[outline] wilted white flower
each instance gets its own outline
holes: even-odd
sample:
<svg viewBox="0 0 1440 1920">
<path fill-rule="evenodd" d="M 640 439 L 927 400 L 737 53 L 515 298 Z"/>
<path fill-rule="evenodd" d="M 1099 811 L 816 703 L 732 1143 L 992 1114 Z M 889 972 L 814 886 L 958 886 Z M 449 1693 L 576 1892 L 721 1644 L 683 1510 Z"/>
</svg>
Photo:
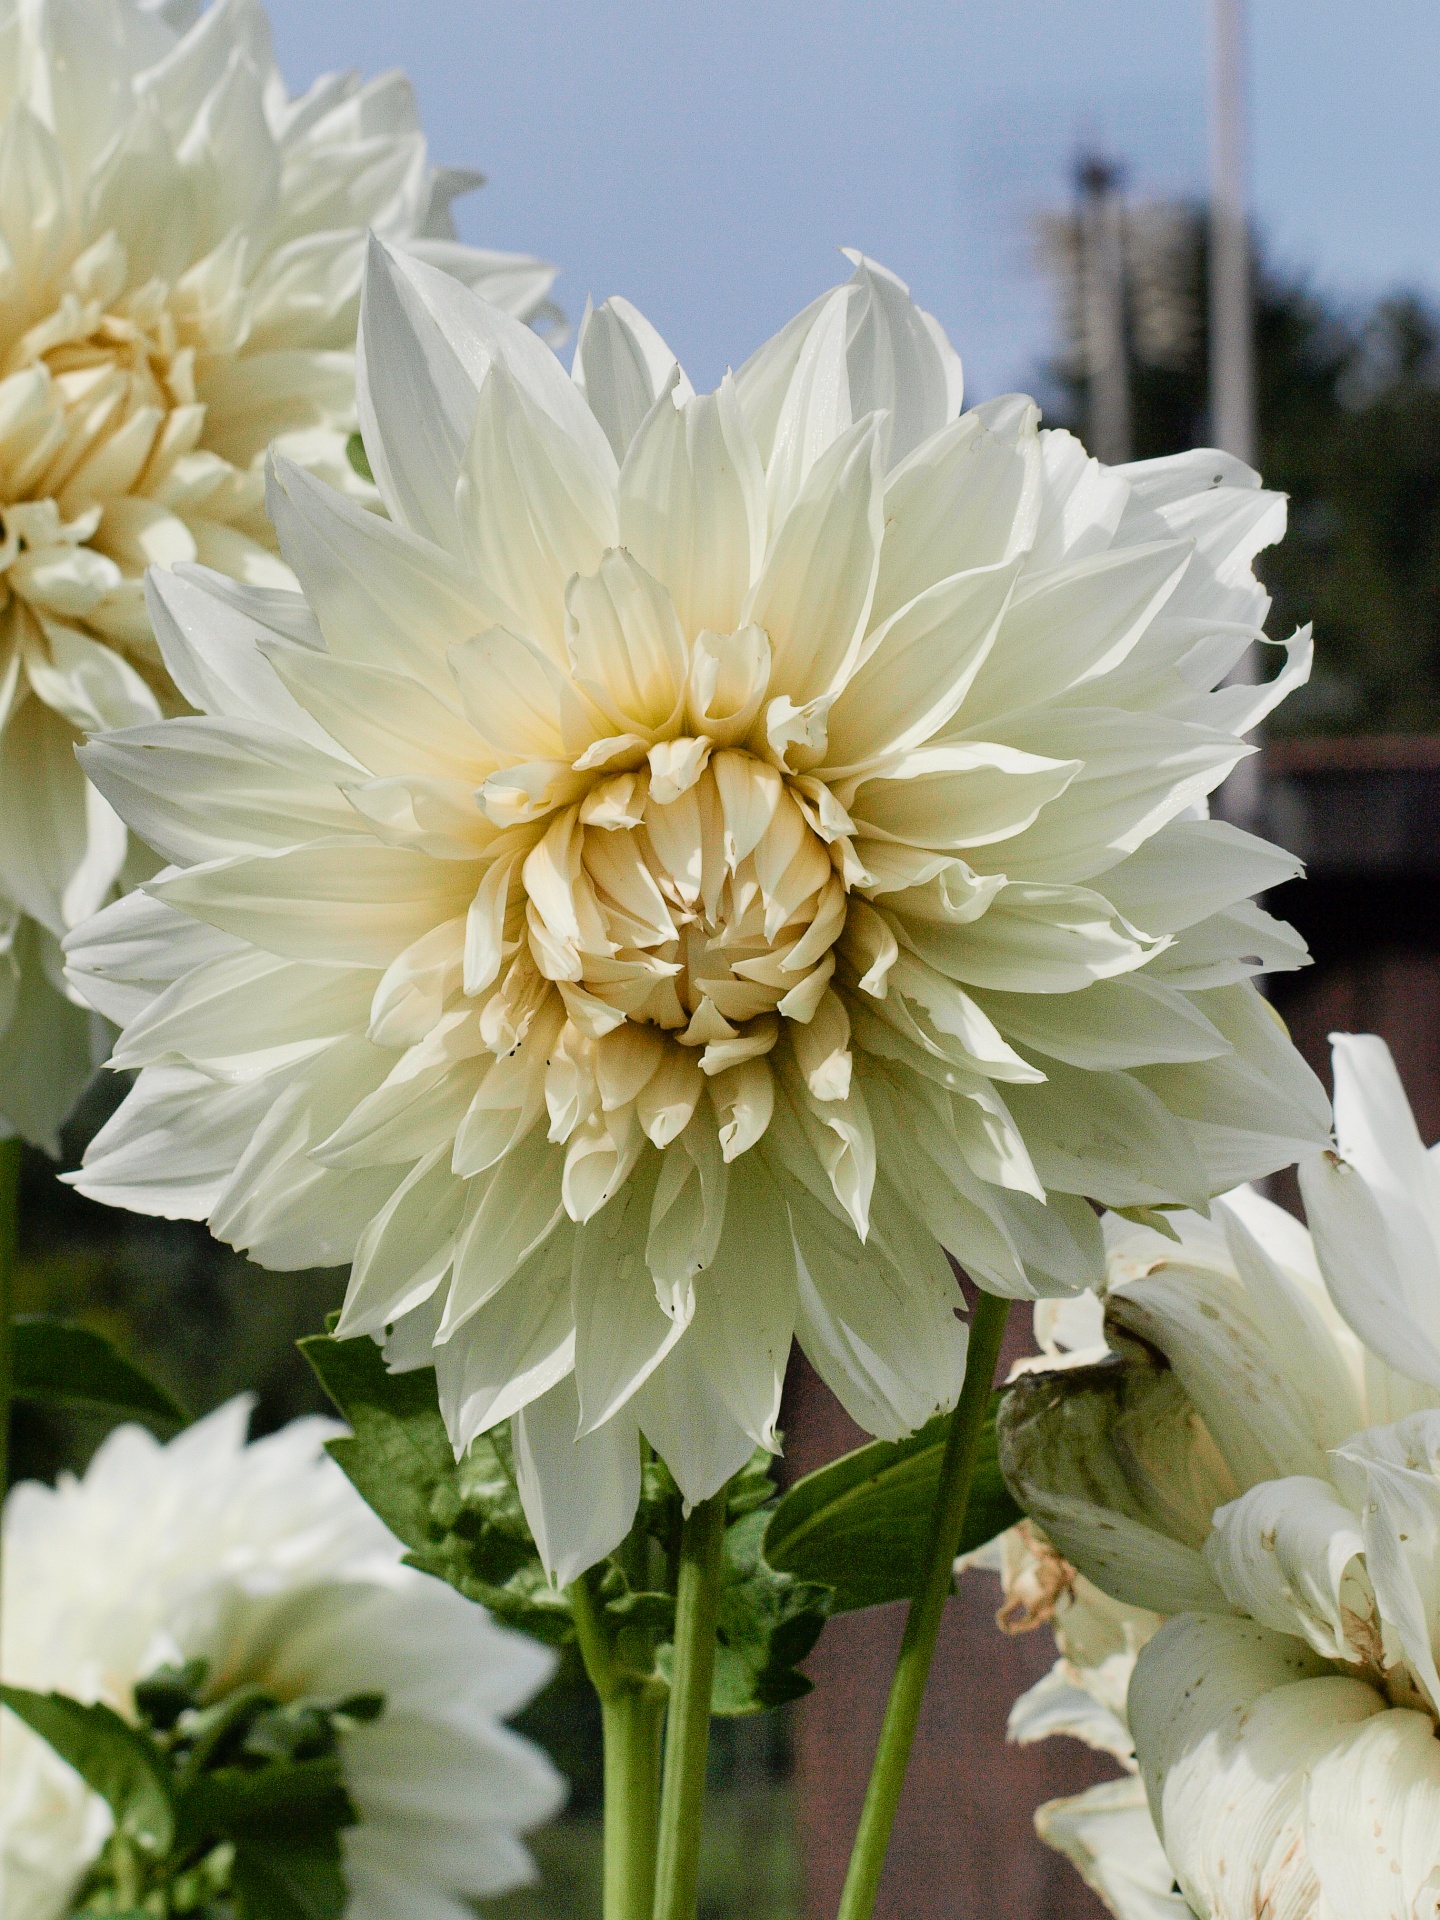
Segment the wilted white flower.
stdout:
<svg viewBox="0 0 1440 1920">
<path fill-rule="evenodd" d="M 104 901 L 126 863 L 126 830 L 76 768 L 74 744 L 94 728 L 141 724 L 184 708 L 152 639 L 141 583 L 145 566 L 197 560 L 247 582 L 293 587 L 264 514 L 263 449 L 276 436 L 306 465 L 360 492 L 344 455 L 344 433 L 354 425 L 353 350 L 366 228 L 472 283 L 522 317 L 542 305 L 553 271 L 539 262 L 457 244 L 447 203 L 479 177 L 430 165 L 405 77 L 330 74 L 292 101 L 279 77 L 259 0 L 219 0 L 203 14 L 185 0 L 4 0 L 0 10 L 0 828 L 0 1115 L 9 1128 L 48 1145 L 92 1068 L 87 1011 L 54 997 L 63 984 L 57 939 Z"/>
<path fill-rule="evenodd" d="M 1022 1382 L 1001 1443 L 1012 1481 L 1063 1554 L 1117 1599 L 1174 1615 L 1140 1653 L 1128 1694 L 1128 1719 L 1156 1826 L 1181 1889 L 1196 1912 L 1224 1920 L 1268 1912 L 1351 1920 L 1435 1913 L 1440 1889 L 1440 1189 L 1434 1152 L 1424 1150 L 1388 1052 L 1376 1038 L 1335 1037 L 1336 1125 L 1340 1151 L 1302 1163 L 1301 1182 L 1313 1235 L 1251 1194 L 1217 1206 L 1215 1224 L 1175 1217 L 1182 1245 L 1126 1227 L 1112 1249 L 1105 1320 L 1114 1354 Z"/>
<path fill-rule="evenodd" d="M 96 1006 L 129 1024 L 114 1059 L 141 1077 L 78 1176 L 83 1192 L 143 1211 L 206 1218 L 216 1234 L 276 1267 L 355 1259 L 341 1333 L 390 1333 L 394 1365 L 435 1364 L 455 1446 L 513 1413 L 524 1497 L 546 1563 L 567 1575 L 610 1549 L 631 1524 L 643 1429 L 694 1501 L 711 1495 L 774 1430 L 792 1336 L 863 1427 L 894 1438 L 956 1400 L 966 1344 L 946 1247 L 988 1288 L 1015 1296 L 1074 1289 L 1101 1270 L 1093 1197 L 1119 1206 L 1206 1198 L 1327 1136 L 1328 1104 L 1247 977 L 1304 958 L 1297 940 L 1245 900 L 1295 863 L 1195 808 L 1245 748 L 1238 734 L 1306 671 L 1303 636 L 1269 687 L 1213 689 L 1266 612 L 1250 558 L 1281 527 L 1283 505 L 1221 454 L 1106 471 L 1017 397 L 962 414 L 955 354 L 897 280 L 865 261 L 711 394 L 696 395 L 652 327 L 621 300 L 586 316 L 571 379 L 534 336 L 436 272 L 376 246 L 363 299 L 359 403 L 369 457 L 392 518 L 382 522 L 278 460 L 270 510 L 305 599 L 242 593 L 197 573 L 152 576 L 158 636 L 177 683 L 204 715 L 104 737 L 84 757 L 96 785 L 174 867 L 71 940 L 73 974 Z"/>
<path fill-rule="evenodd" d="M 119 1428 L 101 1447 L 81 1481 L 65 1476 L 55 1489 L 24 1482 L 10 1493 L 4 1517 L 3 1675 L 10 1684 L 63 1691 L 132 1716 L 134 1684 L 161 1665 L 204 1659 L 210 1700 L 253 1683 L 282 1700 L 382 1692 L 386 1703 L 378 1720 L 341 1736 L 340 1765 L 361 1823 L 342 1835 L 351 1920 L 469 1920 L 471 1901 L 534 1878 L 521 1835 L 555 1812 L 563 1786 L 541 1750 L 500 1723 L 530 1699 L 552 1671 L 553 1657 L 533 1641 L 502 1628 L 447 1586 L 400 1564 L 400 1547 L 320 1449 L 334 1424 L 309 1418 L 247 1447 L 248 1402 L 237 1399 L 163 1447 L 138 1428 Z M 0 1735 L 0 1902 L 7 1920 L 56 1920 L 110 1832 L 109 1811 L 39 1737 L 6 1712 Z"/>
</svg>

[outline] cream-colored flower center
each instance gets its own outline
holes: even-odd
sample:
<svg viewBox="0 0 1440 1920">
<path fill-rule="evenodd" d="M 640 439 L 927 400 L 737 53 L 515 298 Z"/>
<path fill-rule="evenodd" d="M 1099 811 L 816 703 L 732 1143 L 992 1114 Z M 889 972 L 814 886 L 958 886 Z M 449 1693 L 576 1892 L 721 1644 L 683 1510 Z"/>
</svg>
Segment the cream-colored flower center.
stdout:
<svg viewBox="0 0 1440 1920">
<path fill-rule="evenodd" d="M 140 581 L 147 565 L 198 559 L 239 572 L 228 549 L 243 521 L 246 546 L 271 539 L 260 518 L 261 477 L 238 471 L 200 446 L 207 410 L 196 389 L 196 343 L 215 329 L 201 289 L 154 280 L 130 289 L 125 250 L 108 235 L 73 262 L 46 313 L 13 338 L 0 363 L 0 568 L 6 603 L 13 594 L 33 610 L 43 629 L 49 620 L 76 625 L 145 659 L 154 659 Z"/>
<path fill-rule="evenodd" d="M 846 889 L 813 822 L 813 807 L 774 767 L 739 749 L 712 753 L 706 740 L 669 742 L 672 761 L 703 761 L 703 771 L 677 794 L 646 769 L 610 777 L 555 823 L 526 869 L 529 943 L 536 965 L 550 980 L 572 983 L 618 1016 L 666 1030 L 685 1046 L 699 1049 L 707 1071 L 766 1053 L 779 1035 L 779 1015 L 808 1022 L 834 969 L 832 948 L 845 923 Z M 568 899 L 552 882 L 569 878 Z"/>
</svg>

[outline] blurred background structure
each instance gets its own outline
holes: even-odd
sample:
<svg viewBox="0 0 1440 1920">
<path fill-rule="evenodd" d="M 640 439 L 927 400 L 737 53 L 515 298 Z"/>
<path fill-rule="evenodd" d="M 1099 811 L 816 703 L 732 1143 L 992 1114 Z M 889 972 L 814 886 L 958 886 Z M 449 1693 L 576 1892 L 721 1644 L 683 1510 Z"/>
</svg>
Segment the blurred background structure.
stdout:
<svg viewBox="0 0 1440 1920">
<path fill-rule="evenodd" d="M 282 63 L 297 88 L 326 64 L 409 68 L 437 156 L 489 169 L 491 184 L 457 209 L 467 238 L 557 258 L 566 308 L 622 290 L 655 319 L 699 384 L 710 384 L 844 270 L 832 246 L 856 244 L 907 277 L 965 354 L 971 398 L 1024 386 L 1104 459 L 1145 458 L 1219 440 L 1291 497 L 1290 539 L 1263 560 L 1276 636 L 1314 621 L 1315 680 L 1280 709 L 1253 782 L 1226 805 L 1308 859 L 1311 873 L 1267 902 L 1309 939 L 1316 965 L 1273 982 L 1273 1002 L 1320 1073 L 1330 1028 L 1380 1031 L 1394 1048 L 1426 1138 L 1440 1137 L 1440 203 L 1439 12 L 1431 0 L 1264 0 L 1239 40 L 1240 0 L 1037 0 L 1022 10 L 963 1 L 731 0 L 688 7 L 561 0 L 539 11 L 447 0 L 408 10 L 374 0 L 269 0 Z M 1002 1741 L 1009 1703 L 1053 1661 L 1048 1634 L 1003 1641 L 993 1627 L 994 1582 L 972 1575 L 950 1609 L 879 1911 L 888 1920 L 1080 1920 L 1102 1909 L 1028 1825 L 1033 1805 L 1114 1770 L 1069 1741 L 1019 1753 Z M 320 1402 L 292 1347 L 340 1299 L 344 1274 L 269 1275 L 210 1242 L 202 1229 L 114 1214 L 78 1199 L 38 1155 L 27 1163 L 22 1311 L 60 1312 L 106 1329 L 199 1411 L 253 1386 L 262 1430 Z M 892 1608 L 832 1625 L 810 1663 L 820 1689 L 787 1716 L 718 1726 L 703 1909 L 709 1920 L 821 1920 L 833 1912 L 901 1621 Z M 598 1722 L 574 1676 L 565 1674 L 526 1718 L 575 1782 L 570 1815 L 539 1841 L 545 1883 L 494 1907 L 496 1920 L 577 1920 L 598 1907 Z M 859 1438 L 811 1374 L 797 1366 L 787 1394 L 788 1474 L 819 1464 Z M 17 1419 L 15 1471 L 46 1476 L 84 1461 L 99 1434 L 82 1421 L 25 1409 Z M 119 1093 L 102 1080 L 66 1137 L 71 1165 Z"/>
</svg>

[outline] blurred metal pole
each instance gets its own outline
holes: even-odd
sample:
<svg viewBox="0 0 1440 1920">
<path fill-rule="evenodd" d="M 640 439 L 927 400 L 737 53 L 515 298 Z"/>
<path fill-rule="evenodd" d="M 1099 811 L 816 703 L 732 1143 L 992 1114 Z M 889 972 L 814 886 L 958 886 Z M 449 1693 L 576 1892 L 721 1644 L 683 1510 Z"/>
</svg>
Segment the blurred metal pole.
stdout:
<svg viewBox="0 0 1440 1920">
<path fill-rule="evenodd" d="M 1211 177 L 1208 276 L 1209 292 L 1209 406 L 1211 438 L 1216 446 L 1253 466 L 1257 442 L 1254 350 L 1254 322 L 1248 194 L 1248 165 L 1245 0 L 1211 0 L 1211 76 L 1210 109 Z M 1258 754 L 1241 762 L 1214 797 L 1215 813 L 1252 832 L 1260 827 L 1265 807 Z M 1257 648 L 1251 646 L 1230 674 L 1231 682 L 1252 683 L 1261 676 Z"/>
<path fill-rule="evenodd" d="M 1209 362 L 1211 435 L 1217 447 L 1253 465 L 1256 441 L 1253 320 L 1248 199 L 1248 153 L 1246 93 L 1245 0 L 1212 0 L 1211 165 L 1209 281 Z"/>
<path fill-rule="evenodd" d="M 1098 155 L 1087 155 L 1078 162 L 1079 218 L 1078 263 L 1088 411 L 1087 436 L 1090 453 L 1109 465 L 1131 459 L 1132 433 L 1127 331 L 1124 229 L 1118 168 Z"/>
</svg>

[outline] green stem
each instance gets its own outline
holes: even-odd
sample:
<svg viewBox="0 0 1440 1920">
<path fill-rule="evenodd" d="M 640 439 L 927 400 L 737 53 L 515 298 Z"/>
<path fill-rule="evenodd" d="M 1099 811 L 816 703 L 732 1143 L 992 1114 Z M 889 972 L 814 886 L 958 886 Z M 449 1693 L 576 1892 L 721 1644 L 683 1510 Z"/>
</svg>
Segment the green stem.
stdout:
<svg viewBox="0 0 1440 1920">
<path fill-rule="evenodd" d="M 965 1378 L 946 1441 L 922 1585 L 911 1605 L 836 1920 L 870 1920 L 896 1814 L 963 1527 L 980 1435 L 1010 1303 L 981 1291 L 972 1317 Z"/>
<path fill-rule="evenodd" d="M 616 1666 L 604 1633 L 590 1575 L 584 1576 L 570 1588 L 577 1638 L 587 1673 L 600 1698 L 604 1752 L 604 1845 L 603 1920 L 650 1920 L 654 1890 L 663 1700 L 659 1687 L 628 1677 Z"/>
<path fill-rule="evenodd" d="M 9 1482 L 10 1415 L 13 1392 L 13 1361 L 14 1277 L 18 1231 L 18 1195 L 22 1148 L 19 1139 L 0 1140 L 0 1500 L 2 1504 Z M 3 1593 L 3 1559 L 0 1559 L 0 1593 Z M 0 1545 L 3 1545 L 3 1529 L 0 1529 Z"/>
<path fill-rule="evenodd" d="M 664 1715 L 663 1696 L 653 1696 L 638 1687 L 625 1687 L 613 1700 L 601 1702 L 604 1749 L 604 1920 L 650 1920 L 654 1897 L 662 1731 Z"/>
<path fill-rule="evenodd" d="M 700 1838 L 728 1488 L 722 1491 L 694 1508 L 684 1524 L 679 1571 L 671 1693 L 666 1725 L 654 1920 L 696 1920 Z"/>
</svg>

